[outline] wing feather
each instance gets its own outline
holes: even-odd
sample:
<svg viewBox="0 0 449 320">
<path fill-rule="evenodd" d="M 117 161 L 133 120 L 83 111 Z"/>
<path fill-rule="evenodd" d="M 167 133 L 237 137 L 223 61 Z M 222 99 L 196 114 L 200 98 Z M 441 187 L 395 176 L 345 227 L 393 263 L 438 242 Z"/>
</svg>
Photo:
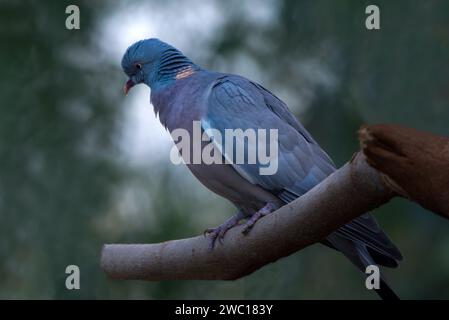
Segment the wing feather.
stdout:
<svg viewBox="0 0 449 320">
<path fill-rule="evenodd" d="M 253 184 L 257 184 L 270 191 L 286 203 L 290 202 L 304 194 L 334 171 L 335 167 L 332 161 L 294 116 L 283 102 L 263 87 L 244 78 L 236 76 L 223 76 L 214 83 L 207 99 L 207 113 L 202 120 L 203 129 L 216 128 L 224 138 L 226 129 L 277 129 L 279 150 L 278 155 L 278 170 L 274 175 L 268 176 L 259 174 L 260 163 L 252 164 L 235 164 L 235 158 L 228 156 L 229 151 L 221 144 L 221 140 L 217 139 L 213 140 L 215 144 L 240 175 Z M 402 260 L 400 252 L 382 231 L 371 215 L 367 214 L 355 219 L 335 232 L 332 245 L 339 247 L 335 243 L 340 237 L 367 246 L 373 253 L 377 263 L 389 266 L 397 266 L 396 260 Z"/>
</svg>

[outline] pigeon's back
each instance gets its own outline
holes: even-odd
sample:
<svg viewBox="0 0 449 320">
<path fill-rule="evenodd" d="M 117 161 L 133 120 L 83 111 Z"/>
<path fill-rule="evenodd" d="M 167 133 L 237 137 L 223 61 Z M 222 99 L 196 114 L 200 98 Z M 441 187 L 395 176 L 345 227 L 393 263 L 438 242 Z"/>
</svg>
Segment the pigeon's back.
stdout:
<svg viewBox="0 0 449 320">
<path fill-rule="evenodd" d="M 260 185 L 274 194 L 285 203 L 289 203 L 299 197 L 319 183 L 335 170 L 334 165 L 329 157 L 289 110 L 283 102 L 269 91 L 257 84 L 239 76 L 223 75 L 215 80 L 208 94 L 206 119 L 202 121 L 212 128 L 218 129 L 223 132 L 226 128 L 255 129 L 277 129 L 279 138 L 279 163 L 277 172 L 273 175 L 260 175 L 258 165 L 238 164 L 232 164 L 243 176 Z M 363 271 L 367 264 L 378 264 L 393 268 L 398 265 L 397 261 L 402 259 L 400 252 L 380 228 L 374 218 L 369 213 L 359 217 L 337 230 L 324 243 L 344 253 Z"/>
</svg>

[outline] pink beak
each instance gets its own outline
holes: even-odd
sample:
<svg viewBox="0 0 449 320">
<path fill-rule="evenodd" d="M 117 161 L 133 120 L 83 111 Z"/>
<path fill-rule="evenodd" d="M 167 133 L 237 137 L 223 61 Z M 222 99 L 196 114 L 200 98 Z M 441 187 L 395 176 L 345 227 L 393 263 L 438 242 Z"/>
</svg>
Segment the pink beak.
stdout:
<svg viewBox="0 0 449 320">
<path fill-rule="evenodd" d="M 126 95 L 127 95 L 130 90 L 135 84 L 130 78 L 126 83 L 123 88 L 125 96 Z"/>
</svg>

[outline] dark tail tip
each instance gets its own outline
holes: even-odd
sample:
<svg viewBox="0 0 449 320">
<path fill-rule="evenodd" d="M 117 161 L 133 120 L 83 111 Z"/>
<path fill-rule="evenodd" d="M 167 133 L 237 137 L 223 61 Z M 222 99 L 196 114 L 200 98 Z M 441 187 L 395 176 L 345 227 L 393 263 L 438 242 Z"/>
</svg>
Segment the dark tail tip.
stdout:
<svg viewBox="0 0 449 320">
<path fill-rule="evenodd" d="M 396 294 L 382 278 L 380 281 L 380 287 L 379 289 L 375 289 L 376 292 L 382 300 L 391 301 L 396 301 L 401 299 L 396 295 Z"/>
</svg>

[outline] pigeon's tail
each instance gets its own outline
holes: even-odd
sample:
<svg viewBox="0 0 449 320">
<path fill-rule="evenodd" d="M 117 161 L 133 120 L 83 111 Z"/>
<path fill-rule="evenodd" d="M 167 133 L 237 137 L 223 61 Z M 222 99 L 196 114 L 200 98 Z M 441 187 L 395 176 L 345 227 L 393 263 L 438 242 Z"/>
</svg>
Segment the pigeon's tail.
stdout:
<svg viewBox="0 0 449 320">
<path fill-rule="evenodd" d="M 379 296 L 383 300 L 400 300 L 400 299 L 387 283 L 383 276 L 380 273 L 379 289 L 374 289 Z M 377 265 L 367 248 L 364 244 L 356 244 L 355 246 L 358 253 L 359 259 L 363 268 L 360 268 L 362 272 L 366 272 L 366 267 L 370 265 Z M 353 263 L 355 262 L 351 260 Z"/>
<path fill-rule="evenodd" d="M 375 289 L 376 292 L 382 300 L 392 301 L 396 300 L 400 300 L 400 299 L 396 294 L 389 286 L 385 281 L 385 280 L 381 278 L 380 281 L 380 287 L 379 289 Z"/>
<path fill-rule="evenodd" d="M 374 265 L 378 264 L 370 253 L 370 252 L 364 243 L 360 242 L 354 242 L 345 240 L 347 239 L 338 238 L 330 236 L 327 239 L 324 244 L 325 244 L 341 252 L 359 269 L 364 273 L 365 273 L 367 266 Z M 398 300 L 400 299 L 390 287 L 387 283 L 384 277 L 380 274 L 379 289 L 374 289 L 379 296 L 383 300 Z"/>
<path fill-rule="evenodd" d="M 398 249 L 381 229 L 374 218 L 369 213 L 359 216 L 329 235 L 322 243 L 341 252 L 355 265 L 364 273 L 368 265 L 378 265 L 393 268 L 398 267 L 398 262 L 402 260 L 402 255 Z M 380 289 L 376 290 L 379 296 L 383 299 L 398 299 L 381 275 L 380 284 Z M 278 195 L 280 199 L 288 203 L 294 200 L 295 194 L 289 191 L 284 190 Z"/>
</svg>

